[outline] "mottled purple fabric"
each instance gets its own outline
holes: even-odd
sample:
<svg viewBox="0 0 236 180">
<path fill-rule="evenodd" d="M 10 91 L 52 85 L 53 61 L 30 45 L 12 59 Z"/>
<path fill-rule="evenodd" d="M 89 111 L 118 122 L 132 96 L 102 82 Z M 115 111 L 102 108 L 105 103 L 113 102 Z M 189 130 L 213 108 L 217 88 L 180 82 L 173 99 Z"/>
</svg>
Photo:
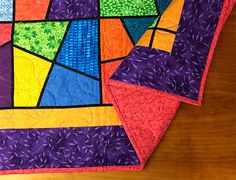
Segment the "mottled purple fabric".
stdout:
<svg viewBox="0 0 236 180">
<path fill-rule="evenodd" d="M 60 20 L 67 19 L 86 18 L 90 18 L 97 17 L 98 15 L 98 0 L 52 0 L 52 4 L 51 4 L 48 18 L 53 20 L 54 19 L 62 19 Z"/>
<path fill-rule="evenodd" d="M 0 169 L 3 170 L 23 169 L 42 168 L 71 168 L 86 167 L 103 166 L 126 165 L 137 165 L 140 163 L 135 151 L 128 138 L 122 126 L 103 126 L 101 127 L 92 127 L 70 128 L 40 129 L 5 130 L 0 130 Z"/>
<path fill-rule="evenodd" d="M 222 0 L 185 0 L 182 14 L 179 26 L 173 48 L 172 53 L 167 52 L 147 47 L 135 47 L 111 78 L 112 79 L 138 85 L 145 86 L 189 98 L 193 100 L 198 100 L 200 85 L 202 77 L 211 44 L 217 25 L 224 1 Z"/>
<path fill-rule="evenodd" d="M 0 48 L 0 108 L 3 107 L 10 107 L 12 102 L 11 94 L 12 90 L 11 85 L 12 74 L 11 67 L 12 63 L 11 43 L 9 43 L 1 47 Z"/>
</svg>

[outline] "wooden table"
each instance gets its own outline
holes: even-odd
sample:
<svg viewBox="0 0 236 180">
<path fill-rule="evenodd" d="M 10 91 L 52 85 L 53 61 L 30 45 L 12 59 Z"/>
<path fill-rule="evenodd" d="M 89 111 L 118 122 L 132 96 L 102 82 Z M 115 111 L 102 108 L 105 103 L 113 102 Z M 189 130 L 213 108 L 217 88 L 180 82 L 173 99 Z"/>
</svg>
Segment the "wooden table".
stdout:
<svg viewBox="0 0 236 180">
<path fill-rule="evenodd" d="M 119 179 L 130 180 L 139 179 L 143 180 L 147 179 L 174 180 L 188 180 L 192 179 L 209 180 L 213 180 L 217 179 L 224 180 L 236 180 L 236 7 L 235 7 L 224 28 L 220 36 L 219 40 L 210 70 L 208 76 L 205 90 L 205 94 L 202 107 L 193 106 L 186 104 L 182 104 L 179 111 L 173 121 L 171 125 L 157 148 L 148 162 L 144 170 L 140 172 L 112 172 L 90 173 L 54 174 L 47 174 L 47 179 L 54 180 L 68 179 L 71 180 L 89 180 L 110 179 L 114 180 Z M 26 180 L 30 179 L 37 180 L 45 179 L 45 174 L 34 174 L 32 175 L 19 175 L 1 176 L 0 180 L 10 180 L 14 179 L 18 180 L 22 179 Z"/>
</svg>

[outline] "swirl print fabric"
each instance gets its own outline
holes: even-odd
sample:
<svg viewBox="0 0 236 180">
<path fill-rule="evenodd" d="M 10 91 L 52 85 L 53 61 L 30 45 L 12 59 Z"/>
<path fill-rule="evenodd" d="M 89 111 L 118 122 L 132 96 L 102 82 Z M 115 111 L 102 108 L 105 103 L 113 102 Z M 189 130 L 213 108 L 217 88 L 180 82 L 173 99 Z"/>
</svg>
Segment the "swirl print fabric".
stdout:
<svg viewBox="0 0 236 180">
<path fill-rule="evenodd" d="M 52 172 L 56 173 L 65 172 L 123 170 L 141 170 L 161 139 L 177 112 L 181 102 L 197 105 L 201 104 L 204 85 L 209 67 L 220 32 L 235 3 L 235 0 L 135 0 L 45 0 L 37 4 L 30 0 L 0 0 L 0 120 L 0 174 L 15 174 Z M 40 13 L 31 15 L 38 8 Z"/>
</svg>

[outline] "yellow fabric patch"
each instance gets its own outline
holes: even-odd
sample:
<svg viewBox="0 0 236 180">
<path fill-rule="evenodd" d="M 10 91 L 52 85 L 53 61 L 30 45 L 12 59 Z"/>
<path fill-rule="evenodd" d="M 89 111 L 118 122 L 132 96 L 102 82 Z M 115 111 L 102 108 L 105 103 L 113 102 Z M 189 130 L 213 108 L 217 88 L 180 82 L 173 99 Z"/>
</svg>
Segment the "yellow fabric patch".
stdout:
<svg viewBox="0 0 236 180">
<path fill-rule="evenodd" d="M 104 126 L 121 125 L 121 122 L 118 117 L 117 114 L 112 106 L 103 106 L 99 107 L 88 107 L 72 108 L 50 109 L 28 109 L 0 110 L 0 129 L 10 129 L 14 128 L 18 129 L 25 128 L 48 128 L 81 127 L 100 126 Z"/>
<path fill-rule="evenodd" d="M 36 106 L 47 75 L 52 64 L 48 62 L 28 53 L 21 50 L 17 48 L 14 48 L 14 106 Z"/>
</svg>

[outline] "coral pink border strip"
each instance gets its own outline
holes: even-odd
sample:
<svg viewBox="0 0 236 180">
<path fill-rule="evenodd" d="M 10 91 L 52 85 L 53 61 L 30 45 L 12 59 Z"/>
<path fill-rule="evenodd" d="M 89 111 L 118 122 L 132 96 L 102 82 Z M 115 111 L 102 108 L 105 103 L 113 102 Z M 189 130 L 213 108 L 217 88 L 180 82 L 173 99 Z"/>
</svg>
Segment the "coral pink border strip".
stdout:
<svg viewBox="0 0 236 180">
<path fill-rule="evenodd" d="M 141 163 L 141 165 L 131 166 L 106 166 L 94 167 L 72 168 L 53 168 L 31 169 L 9 170 L 1 170 L 0 173 L 1 175 L 14 174 L 21 174 L 42 173 L 58 173 L 79 172 L 88 172 L 109 171 L 137 171 L 142 170 L 144 166 L 146 161 L 143 160 L 145 159 L 140 159 Z M 175 97 L 175 99 L 192 104 L 199 105 L 201 105 L 201 100 L 202 102 L 204 88 L 208 71 L 209 71 L 209 66 L 210 66 L 214 51 L 221 31 L 229 15 L 232 10 L 236 0 L 225 0 L 223 7 L 217 27 L 210 50 L 207 60 L 206 66 L 204 71 L 200 89 L 199 97 L 199 101 L 194 101 L 190 99 L 168 94 L 168 97 Z M 142 158 L 141 154 L 139 153 L 138 148 L 136 144 L 133 144 L 132 140 L 131 141 L 139 157 Z M 126 132 L 130 139 L 132 139 L 131 135 L 131 130 L 125 128 Z M 163 93 L 166 94 L 168 93 Z"/>
</svg>

